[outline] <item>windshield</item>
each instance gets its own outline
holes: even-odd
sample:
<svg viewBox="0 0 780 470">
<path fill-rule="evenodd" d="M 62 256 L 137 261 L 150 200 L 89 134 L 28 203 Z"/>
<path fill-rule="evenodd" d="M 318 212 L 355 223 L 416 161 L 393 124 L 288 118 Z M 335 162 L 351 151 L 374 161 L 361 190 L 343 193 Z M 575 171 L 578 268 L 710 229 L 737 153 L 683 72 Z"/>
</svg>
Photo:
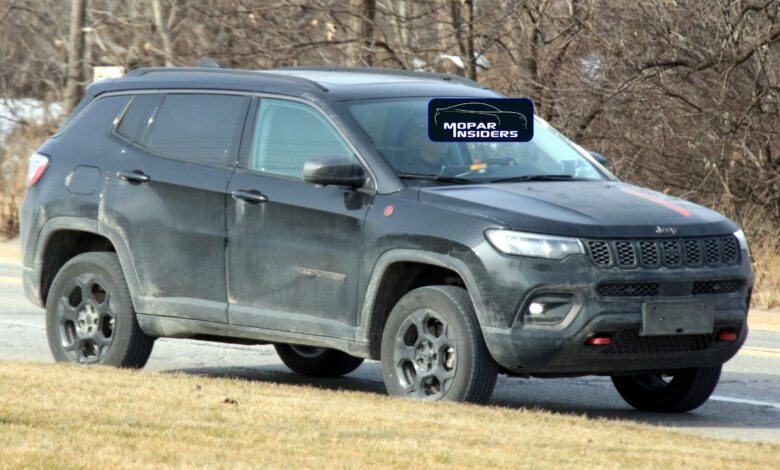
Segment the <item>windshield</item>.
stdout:
<svg viewBox="0 0 780 470">
<path fill-rule="evenodd" d="M 572 179 L 603 180 L 607 178 L 570 142 L 542 119 L 535 118 L 533 139 L 528 143 L 434 142 L 427 137 L 427 110 L 429 98 L 393 98 L 386 99 L 345 102 L 352 115 L 372 140 L 377 150 L 401 177 L 421 179 L 420 176 L 438 177 L 438 181 L 468 183 L 542 179 Z"/>
</svg>

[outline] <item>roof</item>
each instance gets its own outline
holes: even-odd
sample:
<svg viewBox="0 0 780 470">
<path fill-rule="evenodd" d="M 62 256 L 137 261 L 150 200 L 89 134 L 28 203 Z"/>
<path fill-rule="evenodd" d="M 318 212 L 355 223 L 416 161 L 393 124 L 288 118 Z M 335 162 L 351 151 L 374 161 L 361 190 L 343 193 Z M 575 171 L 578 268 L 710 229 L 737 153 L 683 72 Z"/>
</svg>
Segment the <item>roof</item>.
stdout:
<svg viewBox="0 0 780 470">
<path fill-rule="evenodd" d="M 343 68 L 329 67 L 285 68 L 261 71 L 205 67 L 191 68 L 143 68 L 134 70 L 119 79 L 96 82 L 88 90 L 94 95 L 111 91 L 123 91 L 141 89 L 215 89 L 272 93 L 299 96 L 307 94 L 325 95 L 335 101 L 410 96 L 497 97 L 496 93 L 471 80 L 454 75 L 379 68 Z"/>
</svg>

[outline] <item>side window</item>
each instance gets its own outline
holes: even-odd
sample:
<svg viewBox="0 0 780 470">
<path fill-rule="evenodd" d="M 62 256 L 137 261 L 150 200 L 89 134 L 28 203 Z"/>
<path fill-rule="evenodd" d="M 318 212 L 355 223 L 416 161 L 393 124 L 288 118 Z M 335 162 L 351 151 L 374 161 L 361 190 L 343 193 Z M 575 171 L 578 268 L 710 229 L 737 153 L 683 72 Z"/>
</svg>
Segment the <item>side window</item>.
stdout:
<svg viewBox="0 0 780 470">
<path fill-rule="evenodd" d="M 153 94 L 141 94 L 134 97 L 124 112 L 116 128 L 116 132 L 128 140 L 133 141 L 137 136 L 143 122 L 147 115 L 150 106 L 157 97 Z"/>
<path fill-rule="evenodd" d="M 322 157 L 337 157 L 354 160 L 354 156 L 342 138 L 326 118 L 313 107 L 292 101 L 273 99 L 262 99 L 253 134 L 249 165 L 250 169 L 268 173 L 298 178 L 302 178 L 302 171 L 305 161 Z"/>
<path fill-rule="evenodd" d="M 232 95 L 186 94 L 169 94 L 164 97 L 153 118 L 152 127 L 145 134 L 141 143 L 153 151 L 163 155 L 192 162 L 213 165 L 225 165 L 237 155 L 238 137 L 243 124 L 249 102 L 249 97 Z"/>
<path fill-rule="evenodd" d="M 83 100 L 81 104 L 77 108 L 60 128 L 52 137 L 75 138 L 83 139 L 85 135 L 93 135 L 97 132 L 109 134 L 112 130 L 116 117 L 122 113 L 131 97 L 126 95 L 121 96 L 113 96 L 96 98 L 92 100 Z"/>
</svg>

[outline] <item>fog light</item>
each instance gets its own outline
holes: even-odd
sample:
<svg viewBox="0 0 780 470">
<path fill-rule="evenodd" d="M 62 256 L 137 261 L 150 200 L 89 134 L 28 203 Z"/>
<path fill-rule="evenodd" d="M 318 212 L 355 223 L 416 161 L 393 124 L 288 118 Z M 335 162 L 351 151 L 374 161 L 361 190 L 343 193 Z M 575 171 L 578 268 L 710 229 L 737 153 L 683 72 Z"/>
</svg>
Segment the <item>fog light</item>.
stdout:
<svg viewBox="0 0 780 470">
<path fill-rule="evenodd" d="M 538 315 L 543 313 L 544 311 L 544 305 L 540 303 L 534 302 L 529 305 L 528 312 L 532 315 Z"/>
<path fill-rule="evenodd" d="M 569 313 L 573 307 L 571 294 L 541 294 L 534 297 L 525 307 L 524 314 L 527 322 L 534 323 L 555 324 L 563 320 Z"/>
</svg>

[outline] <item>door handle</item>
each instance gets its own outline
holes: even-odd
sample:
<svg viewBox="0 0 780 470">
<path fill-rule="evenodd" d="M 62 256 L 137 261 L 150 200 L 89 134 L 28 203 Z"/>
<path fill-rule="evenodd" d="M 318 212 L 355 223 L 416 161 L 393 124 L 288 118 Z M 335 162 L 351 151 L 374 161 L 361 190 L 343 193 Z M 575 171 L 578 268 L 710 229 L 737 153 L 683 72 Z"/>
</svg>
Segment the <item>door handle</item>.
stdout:
<svg viewBox="0 0 780 470">
<path fill-rule="evenodd" d="M 150 177 L 141 171 L 139 170 L 121 170 L 117 172 L 117 177 L 132 184 L 148 183 L 150 181 Z"/>
<path fill-rule="evenodd" d="M 249 204 L 258 204 L 267 202 L 269 198 L 257 190 L 235 190 L 231 192 L 232 197 L 237 200 L 241 200 Z"/>
</svg>

